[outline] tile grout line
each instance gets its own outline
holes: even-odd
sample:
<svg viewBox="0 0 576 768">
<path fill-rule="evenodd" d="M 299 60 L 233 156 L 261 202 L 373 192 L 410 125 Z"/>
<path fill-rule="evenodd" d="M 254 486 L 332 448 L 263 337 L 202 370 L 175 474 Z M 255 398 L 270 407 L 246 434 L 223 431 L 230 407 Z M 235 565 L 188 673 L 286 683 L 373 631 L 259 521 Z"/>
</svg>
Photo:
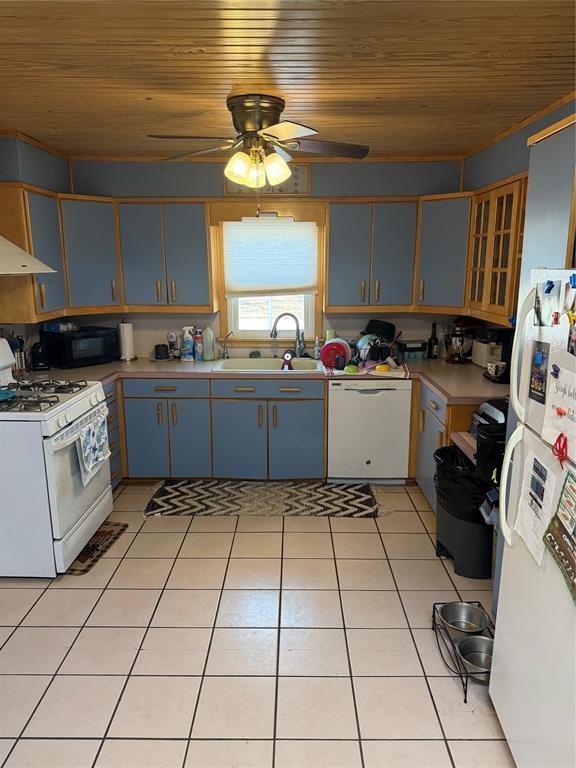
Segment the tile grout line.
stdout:
<svg viewBox="0 0 576 768">
<path fill-rule="evenodd" d="M 127 673 L 119 695 L 113 708 L 106 728 L 103 734 L 100 738 L 100 744 L 90 768 L 95 768 L 105 742 L 106 738 L 126 689 L 139 654 L 142 648 L 161 600 L 174 567 L 177 560 L 178 554 L 184 543 L 185 537 L 184 537 L 177 551 L 176 555 L 165 579 L 164 585 L 161 589 L 149 619 L 133 660 Z M 123 557 L 121 562 L 125 561 Z"/>
<path fill-rule="evenodd" d="M 79 627 L 67 625 L 66 628 L 78 630 L 73 641 L 67 650 L 52 676 L 50 681 L 20 731 L 7 755 L 2 763 L 2 767 L 6 765 L 25 731 L 57 677 L 58 673 L 75 644 L 82 631 L 86 626 L 88 620 L 105 593 L 107 585 L 109 584 L 120 564 L 121 560 L 116 567 L 103 588 L 100 588 L 101 592 L 96 601 L 85 618 L 83 623 Z M 45 589 L 38 599 L 26 614 L 18 626 L 20 629 L 24 620 L 38 601 L 50 588 L 50 583 Z"/>
<path fill-rule="evenodd" d="M 385 554 L 386 558 L 396 589 L 397 593 L 405 618 L 408 630 L 421 666 L 425 683 L 434 709 L 442 736 L 449 758 L 452 768 L 457 768 L 451 753 L 444 727 L 441 720 L 428 678 L 414 635 L 413 629 L 410 624 L 408 617 L 402 598 L 388 555 L 381 532 L 378 531 Z"/>
<path fill-rule="evenodd" d="M 276 654 L 275 696 L 274 701 L 272 745 L 272 768 L 276 767 L 276 748 L 278 724 L 278 703 L 280 675 L 279 671 L 280 667 L 280 645 L 281 641 L 282 609 L 283 574 L 284 554 L 284 546 L 285 530 L 284 517 L 282 517 L 281 547 L 280 560 L 280 574 L 277 631 Z"/>
<path fill-rule="evenodd" d="M 361 767 L 365 768 L 365 763 L 363 751 L 362 738 L 354 681 L 346 625 L 344 609 L 342 598 L 335 546 L 331 520 L 329 520 L 330 535 L 333 554 L 334 569 L 335 571 L 342 622 L 342 631 L 345 644 L 351 690 L 357 730 L 358 736 L 358 745 L 360 756 Z M 375 520 L 373 525 L 377 528 Z"/>
<path fill-rule="evenodd" d="M 200 681 L 191 720 L 185 749 L 183 757 L 182 768 L 186 765 L 194 725 L 199 705 L 211 651 L 212 644 L 221 603 L 222 599 L 232 552 L 234 546 L 239 519 L 237 516 L 235 526 L 230 544 L 226 567 L 224 573 L 213 620 L 205 658 L 200 678 Z"/>
</svg>

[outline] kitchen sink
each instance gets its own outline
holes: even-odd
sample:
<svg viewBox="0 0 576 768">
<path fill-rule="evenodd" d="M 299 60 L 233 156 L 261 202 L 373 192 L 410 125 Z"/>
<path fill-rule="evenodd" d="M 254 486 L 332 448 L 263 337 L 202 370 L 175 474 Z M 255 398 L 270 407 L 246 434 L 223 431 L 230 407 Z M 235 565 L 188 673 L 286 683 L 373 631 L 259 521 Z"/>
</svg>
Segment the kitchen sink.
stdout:
<svg viewBox="0 0 576 768">
<path fill-rule="evenodd" d="M 282 358 L 231 358 L 217 362 L 213 367 L 213 371 L 268 373 L 276 373 L 281 372 Z M 292 373 L 301 374 L 323 372 L 322 362 L 308 358 L 292 359 L 293 371 L 283 371 L 282 373 Z"/>
</svg>

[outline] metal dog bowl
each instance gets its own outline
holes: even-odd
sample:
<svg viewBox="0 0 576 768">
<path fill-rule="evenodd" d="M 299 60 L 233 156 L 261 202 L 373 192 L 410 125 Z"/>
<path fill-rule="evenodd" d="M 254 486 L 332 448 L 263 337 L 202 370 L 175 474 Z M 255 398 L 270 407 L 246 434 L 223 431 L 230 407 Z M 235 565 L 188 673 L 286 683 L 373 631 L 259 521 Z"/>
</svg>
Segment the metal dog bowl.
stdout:
<svg viewBox="0 0 576 768">
<path fill-rule="evenodd" d="M 488 614 L 480 607 L 471 603 L 461 602 L 451 602 L 440 605 L 438 609 L 438 613 L 443 625 L 454 639 L 466 637 L 484 632 L 490 626 L 490 620 Z"/>
<path fill-rule="evenodd" d="M 484 683 L 488 682 L 492 662 L 493 646 L 493 638 L 479 635 L 463 638 L 456 643 L 456 649 L 460 660 L 469 674 L 477 680 Z"/>
</svg>

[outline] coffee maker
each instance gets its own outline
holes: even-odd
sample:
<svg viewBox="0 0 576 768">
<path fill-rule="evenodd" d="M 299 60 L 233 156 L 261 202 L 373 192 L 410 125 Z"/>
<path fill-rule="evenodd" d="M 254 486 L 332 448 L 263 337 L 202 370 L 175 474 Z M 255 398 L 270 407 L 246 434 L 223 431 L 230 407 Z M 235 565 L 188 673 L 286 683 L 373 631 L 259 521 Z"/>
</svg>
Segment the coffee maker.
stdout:
<svg viewBox="0 0 576 768">
<path fill-rule="evenodd" d="M 510 363 L 512 351 L 512 347 L 514 339 L 515 329 L 511 328 L 493 329 L 488 331 L 488 343 L 500 344 L 502 349 L 501 354 L 501 360 L 504 365 L 503 368 L 498 375 L 490 374 L 486 369 L 482 375 L 491 382 L 503 384 L 508 384 L 510 380 Z"/>
<path fill-rule="evenodd" d="M 477 320 L 468 316 L 458 316 L 451 324 L 447 330 L 445 339 L 447 362 L 458 364 L 466 364 L 472 362 L 471 358 L 473 343 L 479 324 Z"/>
</svg>

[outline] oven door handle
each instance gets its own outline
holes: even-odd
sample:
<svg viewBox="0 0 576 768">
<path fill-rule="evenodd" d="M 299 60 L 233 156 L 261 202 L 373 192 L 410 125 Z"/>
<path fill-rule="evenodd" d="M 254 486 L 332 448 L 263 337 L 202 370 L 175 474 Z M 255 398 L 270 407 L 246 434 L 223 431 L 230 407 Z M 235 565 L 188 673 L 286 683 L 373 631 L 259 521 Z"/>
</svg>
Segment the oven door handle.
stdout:
<svg viewBox="0 0 576 768">
<path fill-rule="evenodd" d="M 107 416 L 109 412 L 106 405 L 102 405 L 80 418 L 77 423 L 63 429 L 61 433 L 45 440 L 46 449 L 51 453 L 55 453 L 60 450 L 68 447 L 76 441 L 79 437 L 80 432 L 82 428 L 99 416 Z"/>
</svg>

